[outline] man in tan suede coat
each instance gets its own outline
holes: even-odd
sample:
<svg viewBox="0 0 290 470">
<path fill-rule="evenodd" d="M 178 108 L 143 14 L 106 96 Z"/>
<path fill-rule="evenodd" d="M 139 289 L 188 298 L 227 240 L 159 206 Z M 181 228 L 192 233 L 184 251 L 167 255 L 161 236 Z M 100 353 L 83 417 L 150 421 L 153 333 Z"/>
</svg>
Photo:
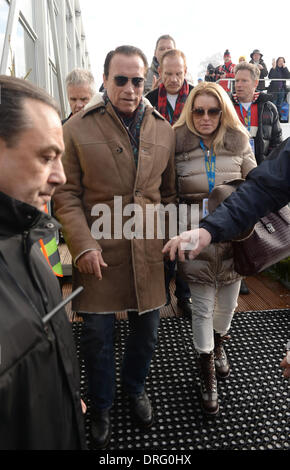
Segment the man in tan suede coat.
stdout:
<svg viewBox="0 0 290 470">
<path fill-rule="evenodd" d="M 64 126 L 65 154 L 63 162 L 67 179 L 67 183 L 57 191 L 55 198 L 55 213 L 62 225 L 65 238 L 73 258 L 73 286 L 83 285 L 85 289 L 72 308 L 84 317 L 84 326 L 81 342 L 88 376 L 89 395 L 91 399 L 92 411 L 91 433 L 96 448 L 103 448 L 108 444 L 111 430 L 109 412 L 114 400 L 115 374 L 113 336 L 115 312 L 127 310 L 130 330 L 123 359 L 122 374 L 122 383 L 128 394 L 133 415 L 143 426 L 150 426 L 153 421 L 153 410 L 144 388 L 156 342 L 159 322 L 159 308 L 165 304 L 165 294 L 162 249 L 164 240 L 155 236 L 146 238 L 146 208 L 150 205 L 175 203 L 174 136 L 170 125 L 142 96 L 147 68 L 147 61 L 142 51 L 131 46 L 121 46 L 107 55 L 104 68 L 105 94 L 96 94 L 90 103 Z M 138 208 L 139 221 L 143 221 L 138 231 L 133 223 L 131 237 L 127 234 L 132 207 Z M 132 203 L 139 206 L 127 206 Z"/>
</svg>

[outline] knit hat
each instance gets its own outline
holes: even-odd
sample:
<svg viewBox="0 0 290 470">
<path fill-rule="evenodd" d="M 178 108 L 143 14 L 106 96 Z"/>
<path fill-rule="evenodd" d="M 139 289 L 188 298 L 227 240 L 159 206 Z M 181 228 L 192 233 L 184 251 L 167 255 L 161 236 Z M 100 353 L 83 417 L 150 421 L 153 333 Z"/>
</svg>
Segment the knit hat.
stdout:
<svg viewBox="0 0 290 470">
<path fill-rule="evenodd" d="M 251 59 L 253 59 L 253 55 L 256 54 L 260 54 L 260 58 L 264 57 L 263 56 L 263 54 L 258 50 L 260 49 L 254 49 L 252 53 L 250 55 Z"/>
<path fill-rule="evenodd" d="M 224 53 L 224 58 L 227 57 L 231 57 L 230 54 L 229 50 L 227 49 Z"/>
</svg>

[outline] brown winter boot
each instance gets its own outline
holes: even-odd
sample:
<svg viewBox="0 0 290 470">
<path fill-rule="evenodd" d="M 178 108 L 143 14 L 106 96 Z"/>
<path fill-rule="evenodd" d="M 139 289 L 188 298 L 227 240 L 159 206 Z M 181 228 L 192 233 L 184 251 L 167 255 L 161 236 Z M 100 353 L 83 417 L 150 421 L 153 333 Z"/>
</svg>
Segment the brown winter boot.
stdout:
<svg viewBox="0 0 290 470">
<path fill-rule="evenodd" d="M 219 410 L 216 375 L 215 372 L 214 355 L 213 351 L 208 354 L 200 354 L 199 358 L 200 372 L 201 385 L 202 405 L 205 412 L 210 415 L 215 415 Z"/>
<path fill-rule="evenodd" d="M 229 337 L 231 336 L 225 336 L 227 335 L 222 336 L 218 333 L 214 331 L 214 358 L 216 373 L 219 378 L 225 378 L 229 376 L 230 372 L 230 366 L 223 346 L 223 342 L 231 338 Z"/>
</svg>

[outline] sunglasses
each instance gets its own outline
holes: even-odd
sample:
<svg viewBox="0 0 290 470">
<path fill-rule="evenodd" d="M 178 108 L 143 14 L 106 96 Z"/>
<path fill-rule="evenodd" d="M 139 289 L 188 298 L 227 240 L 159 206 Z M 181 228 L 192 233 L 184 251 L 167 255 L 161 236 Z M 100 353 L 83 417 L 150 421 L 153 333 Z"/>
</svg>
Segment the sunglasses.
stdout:
<svg viewBox="0 0 290 470">
<path fill-rule="evenodd" d="M 196 117 L 202 117 L 207 113 L 209 117 L 216 117 L 220 115 L 222 111 L 221 109 L 217 108 L 210 108 L 207 110 L 202 109 L 204 108 L 193 108 L 192 110 L 192 114 Z"/>
<path fill-rule="evenodd" d="M 114 79 L 116 86 L 121 87 L 127 84 L 127 83 L 130 79 L 134 87 L 138 88 L 142 86 L 144 82 L 144 78 L 142 77 L 135 77 L 131 78 L 124 76 L 118 75 L 114 77 Z"/>
</svg>

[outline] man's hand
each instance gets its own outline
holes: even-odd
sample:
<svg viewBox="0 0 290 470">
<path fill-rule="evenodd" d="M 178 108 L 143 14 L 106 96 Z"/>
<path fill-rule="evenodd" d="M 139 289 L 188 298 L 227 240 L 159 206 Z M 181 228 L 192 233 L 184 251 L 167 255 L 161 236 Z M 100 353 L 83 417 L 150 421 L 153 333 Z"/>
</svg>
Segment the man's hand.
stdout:
<svg viewBox="0 0 290 470">
<path fill-rule="evenodd" d="M 178 256 L 180 261 L 185 261 L 185 252 L 188 252 L 188 258 L 193 259 L 198 256 L 198 255 L 204 248 L 210 244 L 212 238 L 209 232 L 202 228 L 200 229 L 196 229 L 184 232 L 180 235 L 173 238 L 165 245 L 162 251 L 163 255 L 164 254 L 168 253 L 172 261 L 174 260 L 176 255 L 176 251 L 178 251 Z"/>
<path fill-rule="evenodd" d="M 85 414 L 87 410 L 87 407 L 83 400 L 81 398 L 81 403 L 82 413 Z"/>
<path fill-rule="evenodd" d="M 103 260 L 101 252 L 96 250 L 92 250 L 85 253 L 78 259 L 76 263 L 78 268 L 81 273 L 88 274 L 94 274 L 100 281 L 102 278 L 102 273 L 100 268 L 105 267 L 109 266 Z"/>
<path fill-rule="evenodd" d="M 154 75 L 153 78 L 151 90 L 155 90 L 154 89 L 158 88 L 161 83 L 161 77 L 158 77 Z"/>
</svg>

